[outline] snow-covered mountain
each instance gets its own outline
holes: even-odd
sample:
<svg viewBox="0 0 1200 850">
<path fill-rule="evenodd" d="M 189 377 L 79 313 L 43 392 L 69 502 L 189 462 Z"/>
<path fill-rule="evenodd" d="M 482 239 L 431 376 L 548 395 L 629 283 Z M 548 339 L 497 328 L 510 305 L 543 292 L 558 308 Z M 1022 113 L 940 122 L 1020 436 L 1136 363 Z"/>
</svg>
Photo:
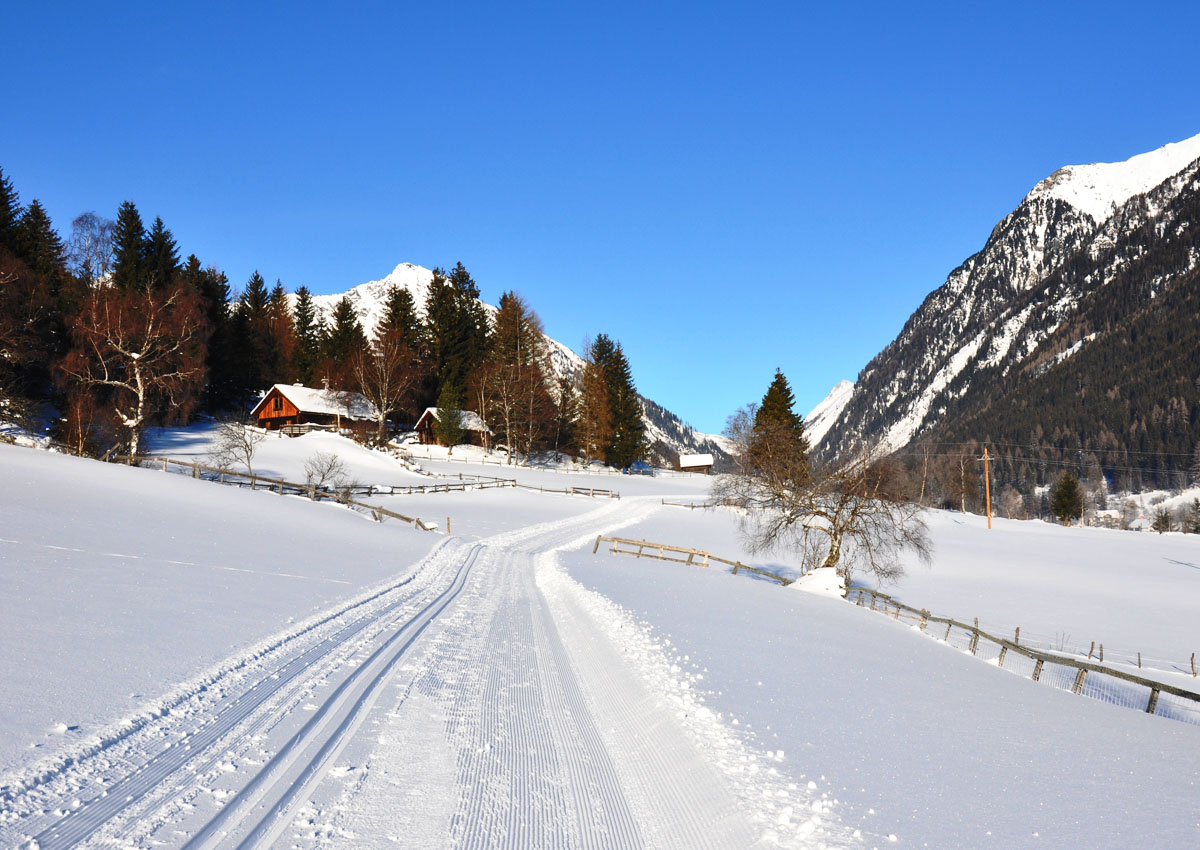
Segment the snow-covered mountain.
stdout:
<svg viewBox="0 0 1200 850">
<path fill-rule="evenodd" d="M 812 409 L 804 419 L 805 434 L 811 446 L 816 446 L 821 442 L 852 396 L 854 384 L 847 380 L 843 380 L 834 386 L 826 397 Z"/>
<path fill-rule="evenodd" d="M 1037 184 L 1014 211 L 997 224 L 982 249 L 953 271 L 908 320 L 898 337 L 865 367 L 838 413 L 832 397 L 822 404 L 823 440 L 812 439 L 824 455 L 833 456 L 865 443 L 895 450 L 943 423 L 975 414 L 982 405 L 997 405 L 1000 391 L 1011 394 L 1053 368 L 1070 362 L 1105 333 L 1124 326 L 1156 294 L 1193 275 L 1200 252 L 1195 231 L 1200 135 L 1121 162 L 1063 167 Z M 1118 303 L 1122 311 L 1099 320 L 1099 310 Z M 1117 432 L 1125 423 L 1111 422 L 1106 426 Z"/>
<path fill-rule="evenodd" d="M 337 304 L 345 297 L 350 300 L 368 337 L 372 336 L 384 313 L 388 294 L 393 286 L 407 289 L 413 298 L 418 315 L 423 318 L 433 275 L 432 270 L 410 263 L 400 263 L 384 278 L 358 285 L 344 293 L 313 296 L 314 308 L 327 322 L 331 320 Z M 648 440 L 660 460 L 672 464 L 679 453 L 708 452 L 715 454 L 719 465 L 728 459 L 727 444 L 723 437 L 695 431 L 675 414 L 643 396 L 643 414 Z M 552 366 L 556 375 L 571 378 L 575 377 L 583 367 L 583 359 L 565 344 L 547 336 Z M 494 316 L 497 311 L 495 306 L 482 302 L 489 315 Z M 290 295 L 291 303 L 294 308 L 295 296 Z"/>
</svg>

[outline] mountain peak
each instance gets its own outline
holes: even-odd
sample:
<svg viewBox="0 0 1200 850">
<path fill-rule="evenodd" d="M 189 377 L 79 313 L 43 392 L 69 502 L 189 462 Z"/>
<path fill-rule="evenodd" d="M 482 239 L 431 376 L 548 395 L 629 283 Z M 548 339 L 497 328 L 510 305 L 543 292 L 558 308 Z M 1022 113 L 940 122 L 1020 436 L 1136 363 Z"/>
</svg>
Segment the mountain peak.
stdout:
<svg viewBox="0 0 1200 850">
<path fill-rule="evenodd" d="M 1114 210 L 1136 195 L 1147 192 L 1200 157 L 1200 134 L 1179 142 L 1167 144 L 1155 150 L 1137 155 L 1120 162 L 1065 166 L 1038 183 L 1026 198 L 1033 199 L 1043 197 L 1059 199 L 1088 215 L 1098 224 L 1108 219 Z"/>
</svg>

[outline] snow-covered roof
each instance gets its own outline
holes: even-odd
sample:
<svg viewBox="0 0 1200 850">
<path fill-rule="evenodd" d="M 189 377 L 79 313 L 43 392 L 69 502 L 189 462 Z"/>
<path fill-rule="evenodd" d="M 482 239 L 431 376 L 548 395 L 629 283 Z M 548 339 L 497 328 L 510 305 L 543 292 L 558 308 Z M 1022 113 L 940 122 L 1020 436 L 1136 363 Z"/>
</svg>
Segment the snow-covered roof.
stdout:
<svg viewBox="0 0 1200 850">
<path fill-rule="evenodd" d="M 714 456 L 710 453 L 705 453 L 701 454 L 681 454 L 679 457 L 679 463 L 681 468 L 708 466 L 712 466 L 714 462 Z"/>
<path fill-rule="evenodd" d="M 353 420 L 372 420 L 377 418 L 376 408 L 363 395 L 353 392 L 328 389 L 315 389 L 296 384 L 275 384 L 271 390 L 277 390 L 302 413 L 322 414 L 342 417 Z"/>
<path fill-rule="evenodd" d="M 491 434 L 491 430 L 476 412 L 465 410 L 461 410 L 461 426 L 464 430 L 480 432 Z M 439 418 L 439 408 L 435 407 L 427 407 L 419 419 L 418 424 L 428 415 L 434 418 Z"/>
</svg>

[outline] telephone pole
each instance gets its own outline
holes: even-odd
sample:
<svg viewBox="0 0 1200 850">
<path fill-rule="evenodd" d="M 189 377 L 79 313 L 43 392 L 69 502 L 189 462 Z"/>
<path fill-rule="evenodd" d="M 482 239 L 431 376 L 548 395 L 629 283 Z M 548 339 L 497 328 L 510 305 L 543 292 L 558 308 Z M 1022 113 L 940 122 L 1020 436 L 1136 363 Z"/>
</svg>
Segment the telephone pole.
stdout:
<svg viewBox="0 0 1200 850">
<path fill-rule="evenodd" d="M 986 510 L 988 522 L 988 529 L 992 530 L 992 515 L 990 493 L 990 461 L 987 447 L 985 447 L 983 457 L 985 476 L 985 496 Z"/>
</svg>

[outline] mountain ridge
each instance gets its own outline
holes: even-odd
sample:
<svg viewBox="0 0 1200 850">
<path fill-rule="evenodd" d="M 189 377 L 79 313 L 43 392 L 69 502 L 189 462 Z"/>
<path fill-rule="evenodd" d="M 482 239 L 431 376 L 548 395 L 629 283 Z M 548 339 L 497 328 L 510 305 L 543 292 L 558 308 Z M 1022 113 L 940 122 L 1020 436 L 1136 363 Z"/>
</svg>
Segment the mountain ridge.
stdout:
<svg viewBox="0 0 1200 850">
<path fill-rule="evenodd" d="M 983 247 L 950 273 L 943 285 L 929 294 L 905 324 L 899 335 L 864 367 L 837 419 L 814 447 L 819 454 L 831 458 L 869 444 L 892 452 L 935 434 L 965 437 L 952 423 L 964 417 L 979 421 L 978 406 L 994 405 L 1052 370 L 1065 368 L 1102 333 L 1128 332 L 1138 306 L 1173 285 L 1191 286 L 1200 251 L 1195 234 L 1195 200 L 1200 194 L 1200 135 L 1121 162 L 1065 167 L 1042 181 L 992 231 Z M 1119 300 L 1123 312 L 1106 314 L 1103 324 L 1087 317 L 1106 296 Z M 1076 424 L 1078 443 L 1089 431 L 1089 422 Z M 1032 422 L 1038 408 L 1026 407 L 1025 416 Z M 1120 431 L 1121 423 L 1106 422 L 1104 428 Z M 1141 192 L 1135 191 L 1161 176 L 1160 181 Z"/>
</svg>

